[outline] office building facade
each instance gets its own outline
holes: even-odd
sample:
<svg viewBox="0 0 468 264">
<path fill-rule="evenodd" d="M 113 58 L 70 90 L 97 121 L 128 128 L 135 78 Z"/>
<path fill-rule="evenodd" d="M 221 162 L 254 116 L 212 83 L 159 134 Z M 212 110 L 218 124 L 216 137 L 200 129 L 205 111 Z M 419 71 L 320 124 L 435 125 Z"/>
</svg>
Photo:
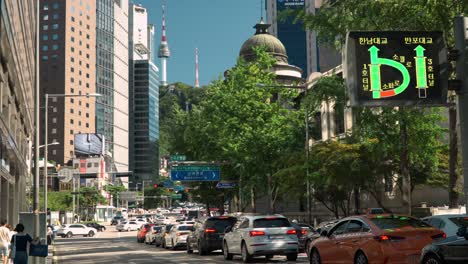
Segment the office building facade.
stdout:
<svg viewBox="0 0 468 264">
<path fill-rule="evenodd" d="M 130 5 L 129 24 L 129 61 L 130 99 L 130 169 L 133 173 L 130 186 L 134 187 L 139 183 L 157 178 L 159 175 L 159 84 L 159 70 L 152 60 L 154 57 L 154 27 L 148 24 L 148 15 L 146 9 L 139 5 Z"/>
<path fill-rule="evenodd" d="M 322 6 L 324 0 L 265 0 L 268 24 L 272 24 L 271 33 L 279 39 L 284 45 L 287 51 L 288 60 L 290 64 L 300 67 L 303 71 L 303 79 L 313 72 L 325 72 L 341 64 L 341 54 L 328 45 L 322 44 L 317 41 L 316 33 L 308 30 L 304 30 L 302 23 L 294 23 L 294 17 L 289 17 L 283 22 L 277 22 L 278 14 L 287 9 L 306 9 L 307 13 L 315 14 L 316 10 Z"/>
<path fill-rule="evenodd" d="M 102 95 L 96 99 L 96 133 L 104 135 L 106 139 L 106 155 L 109 156 L 113 164 L 113 168 L 119 172 L 123 172 L 128 171 L 129 135 L 129 115 L 128 102 L 129 98 L 128 85 L 128 6 L 128 0 L 96 0 L 96 37 L 97 41 L 96 52 L 96 92 Z"/>
<path fill-rule="evenodd" d="M 80 133 L 95 133 L 95 98 L 83 95 L 96 93 L 96 81 L 95 77 L 96 67 L 96 10 L 95 1 L 69 0 L 60 1 L 54 0 L 41 0 L 40 5 L 40 69 L 41 101 L 43 101 L 45 93 L 65 95 L 69 97 L 53 97 L 49 99 L 49 109 L 41 109 L 41 124 L 45 124 L 44 111 L 48 111 L 48 143 L 59 142 L 59 145 L 49 146 L 48 159 L 60 164 L 71 163 L 74 157 L 74 135 Z M 44 139 L 44 129 L 41 128 L 41 143 Z"/>
<path fill-rule="evenodd" d="M 18 213 L 27 211 L 29 207 L 27 198 L 32 186 L 31 164 L 32 154 L 32 147 L 34 139 L 34 114 L 35 70 L 35 49 L 36 21 L 35 1 L 29 0 L 2 0 L 0 4 L 0 219 L 4 220 L 13 225 L 18 224 Z"/>
</svg>

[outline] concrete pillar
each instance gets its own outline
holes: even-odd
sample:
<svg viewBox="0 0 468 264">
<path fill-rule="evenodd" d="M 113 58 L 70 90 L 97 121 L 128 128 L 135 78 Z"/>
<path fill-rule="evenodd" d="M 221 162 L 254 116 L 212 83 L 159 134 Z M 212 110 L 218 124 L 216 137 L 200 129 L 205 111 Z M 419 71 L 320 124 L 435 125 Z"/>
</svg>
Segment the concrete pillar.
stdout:
<svg viewBox="0 0 468 264">
<path fill-rule="evenodd" d="M 15 189 L 16 189 L 16 183 L 12 183 L 10 184 L 9 185 L 9 209 L 8 222 L 14 225 L 16 225 L 18 221 L 18 217 L 17 210 L 19 199 L 18 201 L 18 196 Z"/>
<path fill-rule="evenodd" d="M 0 199 L 1 209 L 2 207 L 1 215 L 0 217 L 3 219 L 9 220 L 9 196 L 9 185 L 8 181 L 4 180 L 2 180 L 1 189 Z"/>
</svg>

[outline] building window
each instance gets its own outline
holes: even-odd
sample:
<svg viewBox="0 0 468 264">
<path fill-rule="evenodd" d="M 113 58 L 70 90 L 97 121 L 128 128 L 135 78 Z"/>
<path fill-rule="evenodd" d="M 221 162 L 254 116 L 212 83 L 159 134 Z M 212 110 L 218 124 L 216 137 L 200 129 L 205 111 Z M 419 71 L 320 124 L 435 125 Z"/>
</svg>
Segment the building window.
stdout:
<svg viewBox="0 0 468 264">
<path fill-rule="evenodd" d="M 72 107 L 70 110 L 70 113 L 74 114 L 72 113 L 74 113 L 74 109 Z"/>
<path fill-rule="evenodd" d="M 43 25 L 43 30 L 48 30 L 48 25 Z"/>
<path fill-rule="evenodd" d="M 44 15 L 43 18 L 44 22 L 45 21 L 49 20 L 49 16 L 48 15 Z"/>
<path fill-rule="evenodd" d="M 48 40 L 48 35 L 43 35 L 42 39 L 45 41 Z"/>
<path fill-rule="evenodd" d="M 70 70 L 72 71 L 70 72 L 74 72 L 74 68 L 72 66 Z"/>
<path fill-rule="evenodd" d="M 90 76 L 87 72 L 86 77 L 87 78 L 91 77 Z"/>
<path fill-rule="evenodd" d="M 81 126 L 81 121 L 80 122 L 79 120 L 78 125 Z"/>
<path fill-rule="evenodd" d="M 73 103 L 74 103 L 74 98 L 70 98 L 70 102 Z"/>
<path fill-rule="evenodd" d="M 58 34 L 53 34 L 52 37 L 53 40 L 58 40 Z"/>
<path fill-rule="evenodd" d="M 74 52 L 75 50 L 75 48 L 73 47 L 71 47 L 71 52 Z"/>
<path fill-rule="evenodd" d="M 88 163 L 87 164 L 87 168 L 91 168 L 92 167 L 92 163 L 90 162 Z"/>
<path fill-rule="evenodd" d="M 86 113 L 86 117 L 89 118 L 89 113 Z"/>
<path fill-rule="evenodd" d="M 59 18 L 59 15 L 57 14 L 53 14 L 53 19 L 55 20 Z"/>
<path fill-rule="evenodd" d="M 74 62 L 74 57 L 71 57 L 71 62 Z M 74 50 L 73 48 L 72 52 Z"/>
<path fill-rule="evenodd" d="M 57 97 L 52 97 L 52 102 L 55 102 L 53 103 L 57 102 Z"/>
<path fill-rule="evenodd" d="M 74 42 L 75 38 L 74 40 L 74 37 L 71 37 L 71 41 Z"/>
<path fill-rule="evenodd" d="M 89 128 L 89 123 L 86 123 L 86 128 Z"/>
<path fill-rule="evenodd" d="M 82 75 L 82 71 L 80 69 L 79 71 L 79 75 L 81 76 Z"/>
<path fill-rule="evenodd" d="M 70 92 L 73 93 L 74 93 L 74 88 L 70 88 Z"/>
<path fill-rule="evenodd" d="M 90 29 L 90 25 L 86 25 L 86 28 L 89 30 Z"/>
<path fill-rule="evenodd" d="M 42 60 L 45 61 L 49 60 L 48 59 L 48 56 L 42 56 Z"/>
<path fill-rule="evenodd" d="M 57 2 L 55 4 L 54 2 L 52 6 L 53 8 L 54 9 L 58 9 L 59 5 Z"/>
<path fill-rule="evenodd" d="M 86 58 L 89 59 L 90 57 L 90 55 L 88 54 L 86 54 Z"/>
<path fill-rule="evenodd" d="M 74 131 L 72 130 L 70 130 L 70 134 L 73 135 L 74 133 Z"/>
<path fill-rule="evenodd" d="M 89 69 L 89 64 L 87 62 L 86 67 L 87 68 Z"/>
<path fill-rule="evenodd" d="M 57 139 L 52 139 L 52 143 L 56 143 L 57 141 Z"/>
<path fill-rule="evenodd" d="M 53 46 L 52 44 L 52 50 L 58 50 L 58 45 L 54 44 Z"/>
<path fill-rule="evenodd" d="M 73 145 L 73 140 L 70 140 L 70 145 Z"/>
<path fill-rule="evenodd" d="M 86 44 L 86 48 L 89 49 L 90 47 L 90 45 L 88 44 Z"/>
<path fill-rule="evenodd" d="M 75 32 L 75 28 L 73 27 L 71 27 L 71 31 L 74 32 Z"/>
<path fill-rule="evenodd" d="M 53 112 L 56 113 L 57 111 L 57 107 L 53 107 Z"/>
<path fill-rule="evenodd" d="M 89 108 L 89 103 L 86 103 L 86 108 Z"/>
<path fill-rule="evenodd" d="M 59 25 L 57 24 L 53 24 L 52 26 L 53 27 L 51 28 L 55 30 L 59 28 Z"/>
<path fill-rule="evenodd" d="M 71 20 L 73 22 L 75 22 L 75 19 L 72 15 Z"/>
<path fill-rule="evenodd" d="M 70 123 L 73 124 L 74 124 L 74 120 L 72 119 L 70 119 Z"/>
<path fill-rule="evenodd" d="M 52 123 L 57 123 L 57 118 L 53 117 L 55 118 L 52 118 Z"/>
<path fill-rule="evenodd" d="M 52 134 L 56 134 L 57 133 L 57 129 L 55 128 L 52 129 Z"/>
<path fill-rule="evenodd" d="M 58 59 L 58 55 L 56 54 L 55 54 L 50 57 L 53 59 Z"/>
<path fill-rule="evenodd" d="M 79 106 L 83 105 L 82 104 L 81 99 L 79 102 Z"/>
<path fill-rule="evenodd" d="M 90 87 L 89 83 L 86 83 L 86 88 L 89 88 Z"/>
<path fill-rule="evenodd" d="M 48 4 L 44 4 L 43 9 L 44 10 L 49 10 L 49 5 Z"/>
<path fill-rule="evenodd" d="M 56 155 L 57 153 L 58 152 L 54 149 L 53 151 L 52 149 L 52 155 Z"/>
<path fill-rule="evenodd" d="M 80 110 L 78 113 L 78 114 L 80 117 L 82 113 L 81 112 Z"/>
<path fill-rule="evenodd" d="M 47 45 L 43 45 L 42 47 L 42 51 L 48 51 L 48 46 Z"/>
</svg>

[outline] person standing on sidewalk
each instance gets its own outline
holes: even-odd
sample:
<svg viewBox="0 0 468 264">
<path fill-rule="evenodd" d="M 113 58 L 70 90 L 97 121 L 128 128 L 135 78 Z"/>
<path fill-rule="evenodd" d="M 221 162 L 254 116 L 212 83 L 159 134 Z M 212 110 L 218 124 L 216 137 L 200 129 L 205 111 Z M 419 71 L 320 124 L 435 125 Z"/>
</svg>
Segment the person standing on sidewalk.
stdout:
<svg viewBox="0 0 468 264">
<path fill-rule="evenodd" d="M 10 242 L 9 229 L 4 225 L 8 224 L 6 222 L 6 220 L 2 220 L 1 222 L 0 220 L 0 254 L 2 258 L 2 264 L 8 264 L 8 255 Z"/>
<path fill-rule="evenodd" d="M 23 224 L 19 223 L 16 227 L 15 230 L 17 233 L 12 237 L 11 244 L 16 246 L 16 253 L 15 257 L 13 261 L 14 264 L 28 264 L 28 252 L 27 254 L 28 243 L 33 244 L 37 244 L 35 243 L 30 235 L 26 233 L 24 233 L 24 229 L 25 229 Z"/>
<path fill-rule="evenodd" d="M 6 224 L 5 227 L 7 227 L 9 230 L 9 234 L 10 242 L 11 240 L 13 235 L 17 233 L 14 231 L 12 226 L 8 224 Z M 13 264 L 13 261 L 10 257 L 8 263 L 9 264 Z M 10 244 L 10 249 L 11 247 L 11 243 Z"/>
</svg>

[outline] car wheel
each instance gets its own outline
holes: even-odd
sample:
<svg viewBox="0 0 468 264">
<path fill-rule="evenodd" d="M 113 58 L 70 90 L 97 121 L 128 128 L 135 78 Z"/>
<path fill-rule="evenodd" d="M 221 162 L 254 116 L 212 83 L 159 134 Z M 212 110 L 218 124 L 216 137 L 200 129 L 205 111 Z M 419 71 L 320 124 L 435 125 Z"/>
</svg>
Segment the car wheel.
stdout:
<svg viewBox="0 0 468 264">
<path fill-rule="evenodd" d="M 186 250 L 187 254 L 192 254 L 193 252 L 193 250 L 191 249 L 189 241 L 187 241 L 187 243 Z"/>
<path fill-rule="evenodd" d="M 309 250 L 311 241 L 309 240 L 307 240 L 306 243 L 305 247 L 305 251 L 307 255 L 307 256 L 310 260 L 310 252 Z"/>
<path fill-rule="evenodd" d="M 434 255 L 430 255 L 426 257 L 425 256 L 424 260 L 422 264 L 442 264 L 442 261 L 436 256 Z"/>
<path fill-rule="evenodd" d="M 172 245 L 171 249 L 174 250 L 176 249 L 176 245 L 172 239 L 171 241 L 171 247 Z"/>
<path fill-rule="evenodd" d="M 68 238 L 74 237 L 73 236 L 72 232 L 68 232 L 66 235 L 67 239 Z"/>
<path fill-rule="evenodd" d="M 201 256 L 206 255 L 206 252 L 202 245 L 201 241 L 198 241 L 197 247 L 198 249 L 198 254 Z"/>
<path fill-rule="evenodd" d="M 368 264 L 368 262 L 367 258 L 364 254 L 363 252 L 358 252 L 356 255 L 355 260 L 355 264 Z"/>
<path fill-rule="evenodd" d="M 310 264 L 321 264 L 321 259 L 319 253 L 316 249 L 313 249 L 311 255 L 310 260 Z"/>
<path fill-rule="evenodd" d="M 92 231 L 91 230 L 88 234 L 88 237 L 93 237 L 94 236 L 94 232 Z"/>
<path fill-rule="evenodd" d="M 241 248 L 241 252 L 242 260 L 244 263 L 249 263 L 252 259 L 252 255 L 250 254 L 249 253 L 246 245 L 243 241 Z"/>
<path fill-rule="evenodd" d="M 275 255 L 267 255 L 264 257 L 268 260 L 272 259 L 274 256 Z"/>
<path fill-rule="evenodd" d="M 296 253 L 289 253 L 291 254 L 287 254 L 287 260 L 290 261 L 296 261 L 298 256 L 298 254 Z"/>
<path fill-rule="evenodd" d="M 229 250 L 226 242 L 224 240 L 223 247 L 223 251 L 224 259 L 227 260 L 232 260 L 233 258 L 233 254 L 229 253 Z"/>
<path fill-rule="evenodd" d="M 161 246 L 164 250 L 165 249 L 167 248 L 166 245 L 165 239 L 164 239 Z"/>
</svg>

